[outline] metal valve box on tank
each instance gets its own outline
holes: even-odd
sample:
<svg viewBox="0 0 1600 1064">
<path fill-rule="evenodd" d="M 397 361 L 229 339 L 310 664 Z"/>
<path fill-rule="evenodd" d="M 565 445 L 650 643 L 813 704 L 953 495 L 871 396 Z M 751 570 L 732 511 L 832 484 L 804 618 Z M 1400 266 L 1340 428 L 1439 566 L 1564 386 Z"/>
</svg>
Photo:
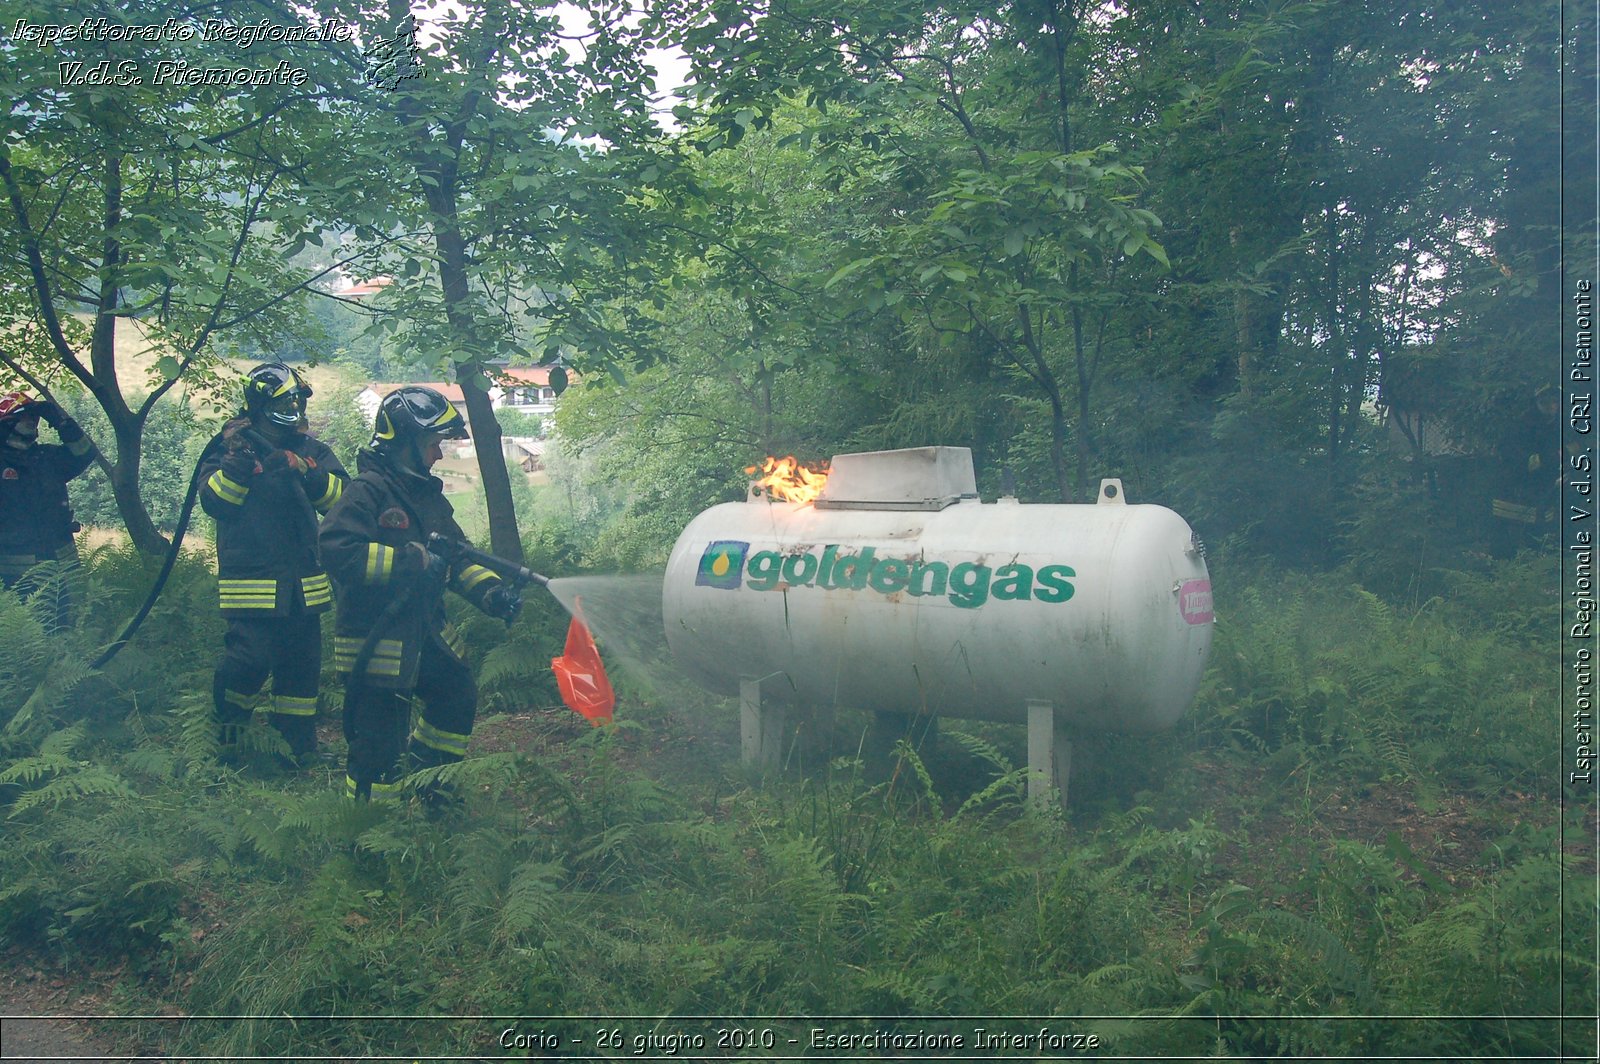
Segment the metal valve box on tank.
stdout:
<svg viewBox="0 0 1600 1064">
<path fill-rule="evenodd" d="M 1049 706 L 1055 726 L 1150 733 L 1170 726 L 1184 714 L 1198 686 L 1212 636 L 1211 590 L 1202 549 L 1183 519 L 1164 506 L 1126 503 L 1117 480 L 1104 481 L 1096 504 L 1022 504 L 1011 498 L 981 503 L 968 449 L 937 447 L 836 456 L 823 493 L 811 503 L 776 502 L 754 485 L 745 501 L 714 506 L 695 517 L 677 540 L 664 579 L 663 606 L 667 640 L 677 660 L 703 687 L 732 695 L 759 681 L 760 698 L 786 702 L 1035 723 L 1040 706 Z"/>
</svg>

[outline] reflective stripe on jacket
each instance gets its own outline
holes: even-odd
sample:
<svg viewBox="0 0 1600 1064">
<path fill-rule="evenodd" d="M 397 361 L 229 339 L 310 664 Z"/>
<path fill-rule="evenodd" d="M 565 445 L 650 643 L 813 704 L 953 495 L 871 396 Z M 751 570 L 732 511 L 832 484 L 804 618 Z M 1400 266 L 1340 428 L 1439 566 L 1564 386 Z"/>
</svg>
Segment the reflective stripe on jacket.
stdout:
<svg viewBox="0 0 1600 1064">
<path fill-rule="evenodd" d="M 225 616 L 255 616 L 326 612 L 333 604 L 331 584 L 321 562 L 317 538 L 317 514 L 331 508 L 342 493 L 348 474 L 330 448 L 313 437 L 298 434 L 286 447 L 307 462 L 309 468 L 303 475 L 281 465 L 266 473 L 247 452 L 229 453 L 217 448 L 202 462 L 200 506 L 216 520 L 219 604 Z"/>
<path fill-rule="evenodd" d="M 336 671 L 348 675 L 369 635 L 396 597 L 411 595 L 424 571 L 425 555 L 410 544 L 425 545 L 431 532 L 459 540 L 465 539 L 437 477 L 412 474 L 399 469 L 380 453 L 364 449 L 358 456 L 358 473 L 324 520 L 319 537 L 322 555 L 334 584 L 337 606 L 334 647 Z M 402 689 L 414 687 L 423 640 L 437 636 L 458 660 L 463 654 L 461 642 L 445 619 L 443 602 L 436 596 L 431 601 L 411 600 L 379 635 L 365 671 L 366 681 L 375 686 Z M 502 582 L 494 572 L 477 565 L 458 565 L 450 573 L 446 586 L 479 606 L 488 591 Z"/>
</svg>

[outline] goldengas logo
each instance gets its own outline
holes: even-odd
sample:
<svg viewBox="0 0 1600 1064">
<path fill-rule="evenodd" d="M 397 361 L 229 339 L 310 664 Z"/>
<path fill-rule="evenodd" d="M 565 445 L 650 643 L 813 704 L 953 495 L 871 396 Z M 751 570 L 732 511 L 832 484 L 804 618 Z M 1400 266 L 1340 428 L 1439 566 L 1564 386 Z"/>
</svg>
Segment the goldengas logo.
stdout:
<svg viewBox="0 0 1600 1064">
<path fill-rule="evenodd" d="M 727 590 L 740 588 L 749 543 L 740 541 L 713 541 L 704 551 L 699 563 L 695 584 Z"/>
<path fill-rule="evenodd" d="M 702 554 L 695 584 L 730 590 L 743 586 L 758 592 L 797 587 L 874 592 L 885 595 L 903 593 L 913 597 L 944 597 L 957 608 L 974 609 L 992 600 L 1034 600 L 1046 603 L 1066 602 L 1074 595 L 1074 568 L 1057 563 L 1037 568 L 1015 562 L 994 568 L 981 563 L 878 557 L 873 546 L 851 553 L 834 544 L 820 550 L 788 553 L 767 550 L 750 553 L 748 542 L 714 541 Z"/>
</svg>

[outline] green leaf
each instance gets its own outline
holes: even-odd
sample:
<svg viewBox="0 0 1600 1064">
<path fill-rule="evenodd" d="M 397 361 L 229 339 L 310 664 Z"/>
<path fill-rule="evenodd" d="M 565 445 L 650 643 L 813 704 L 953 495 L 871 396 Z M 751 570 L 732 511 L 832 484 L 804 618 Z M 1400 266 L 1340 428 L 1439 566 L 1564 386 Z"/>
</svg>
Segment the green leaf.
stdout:
<svg viewBox="0 0 1600 1064">
<path fill-rule="evenodd" d="M 860 271 L 873 261 L 870 257 L 851 261 L 836 271 L 824 284 L 824 288 L 831 288 L 840 281 Z"/>
</svg>

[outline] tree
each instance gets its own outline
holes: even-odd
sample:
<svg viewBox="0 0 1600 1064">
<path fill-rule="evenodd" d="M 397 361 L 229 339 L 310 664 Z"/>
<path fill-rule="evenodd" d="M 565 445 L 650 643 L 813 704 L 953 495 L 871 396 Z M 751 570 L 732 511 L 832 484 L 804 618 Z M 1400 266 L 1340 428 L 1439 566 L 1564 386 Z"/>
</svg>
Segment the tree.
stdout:
<svg viewBox="0 0 1600 1064">
<path fill-rule="evenodd" d="M 1125 262 L 1141 255 L 1164 264 L 1166 256 L 1152 235 L 1159 220 L 1135 203 L 1141 176 L 1110 144 L 1083 145 L 1075 132 L 1086 65 L 1079 33 L 1096 5 L 1069 1 L 1013 5 L 975 3 L 860 5 L 841 12 L 837 5 L 788 5 L 780 12 L 743 15 L 721 5 L 679 35 L 707 86 L 704 101 L 711 109 L 702 143 L 709 148 L 741 139 L 746 129 L 766 127 L 785 94 L 799 90 L 816 108 L 810 128 L 796 136 L 846 166 L 876 170 L 883 198 L 869 206 L 876 217 L 855 229 L 851 255 L 830 277 L 833 293 L 867 314 L 892 313 L 908 327 L 965 336 L 1046 400 L 1052 471 L 1061 500 L 1086 496 L 1091 398 L 1116 307 L 1148 299 L 1149 283 Z M 838 146 L 854 141 L 875 157 L 841 153 Z M 1065 453 L 1076 423 L 1076 462 Z"/>
<path fill-rule="evenodd" d="M 363 216 L 362 199 L 341 159 L 340 115 L 319 105 L 329 71 L 316 49 L 282 43 L 251 53 L 265 73 L 258 84 L 190 84 L 184 71 L 239 70 L 238 49 L 199 31 L 204 10 L 143 0 L 119 6 L 103 28 L 55 42 L 21 36 L 4 49 L 0 86 L 14 103 L 0 128 L 0 178 L 8 224 L 0 237 L 0 365 L 47 395 L 69 378 L 88 392 L 107 416 L 115 457 L 98 456 L 134 544 L 148 553 L 165 547 L 140 491 L 141 438 L 155 405 L 179 383 L 203 390 L 221 386 L 212 341 L 231 330 L 269 338 L 295 326 L 299 303 L 316 277 L 283 264 L 284 245 L 316 239 L 330 217 L 355 226 Z M 134 387 L 144 396 L 135 404 L 123 392 L 133 368 L 119 362 L 118 324 L 138 318 L 161 356 Z M 10 14 L 35 27 L 80 24 L 103 14 L 101 5 L 84 0 L 66 6 L 23 0 Z M 284 6 L 250 0 L 229 10 L 234 20 L 293 26 L 300 18 Z"/>
<path fill-rule="evenodd" d="M 659 133 L 648 112 L 651 83 L 639 57 L 643 41 L 609 5 L 593 4 L 588 31 L 566 39 L 554 4 L 528 5 L 481 0 L 452 7 L 421 30 L 402 0 L 382 4 L 331 3 L 326 10 L 361 24 L 369 58 L 385 39 L 394 65 L 351 101 L 372 113 L 361 140 L 370 173 L 393 191 L 386 198 L 397 227 L 425 234 L 394 257 L 385 323 L 462 383 L 487 498 L 492 549 L 503 557 L 521 558 L 521 546 L 497 424 L 487 394 L 494 362 L 525 358 L 529 347 L 549 358 L 562 353 L 581 370 L 649 359 L 649 322 L 638 310 L 661 271 L 651 267 L 651 185 L 672 181 L 673 159 L 648 149 Z"/>
<path fill-rule="evenodd" d="M 1119 60 L 1106 70 L 1113 115 L 1141 129 L 1154 209 L 1166 220 L 1175 280 L 1187 290 L 1235 291 L 1226 308 L 1174 299 L 1155 330 L 1163 348 L 1214 351 L 1230 337 L 1235 359 L 1195 358 L 1188 370 L 1211 401 L 1188 419 L 1192 436 L 1220 432 L 1218 442 L 1240 456 L 1206 486 L 1218 511 L 1244 515 L 1292 484 L 1299 535 L 1324 543 L 1366 465 L 1362 437 L 1373 424 L 1367 406 L 1376 394 L 1393 414 L 1442 414 L 1453 424 L 1459 448 L 1490 451 L 1497 423 L 1525 406 L 1534 379 L 1548 379 L 1554 368 L 1522 357 L 1530 350 L 1553 349 L 1554 297 L 1555 156 L 1555 5 L 1406 5 L 1298 3 L 1250 9 L 1229 3 L 1138 3 L 1108 26 Z M 1422 440 L 1413 438 L 1411 467 L 1420 475 L 1429 467 Z M 1449 495 L 1470 495 L 1481 485 L 1461 484 Z M 1170 376 L 1185 373 L 1183 363 L 1168 359 Z M 1409 480 L 1419 492 L 1432 478 L 1418 475 Z"/>
</svg>

